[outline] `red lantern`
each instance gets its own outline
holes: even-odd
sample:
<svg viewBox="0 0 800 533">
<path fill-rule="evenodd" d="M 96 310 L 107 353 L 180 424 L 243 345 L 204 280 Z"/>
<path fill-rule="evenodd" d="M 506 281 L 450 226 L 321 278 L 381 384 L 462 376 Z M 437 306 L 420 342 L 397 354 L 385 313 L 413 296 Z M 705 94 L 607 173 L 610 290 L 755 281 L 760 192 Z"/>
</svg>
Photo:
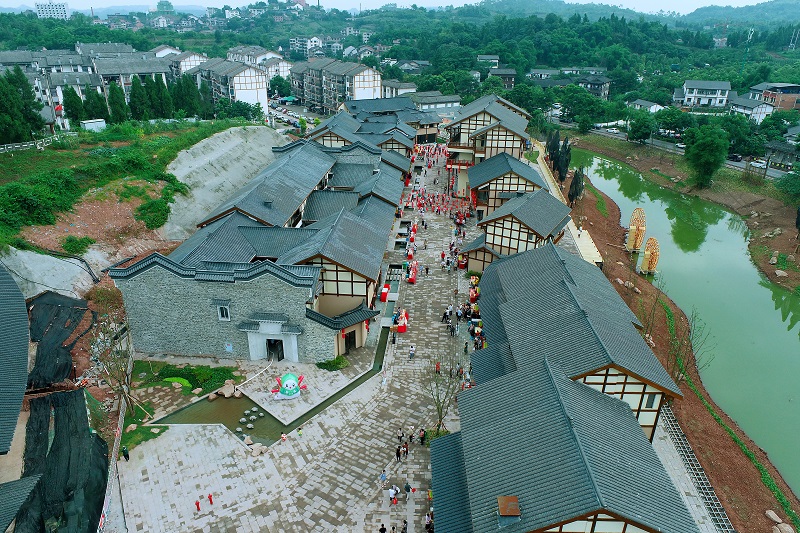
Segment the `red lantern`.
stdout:
<svg viewBox="0 0 800 533">
<path fill-rule="evenodd" d="M 344 339 L 345 339 L 345 331 L 344 327 L 341 331 L 341 338 Z"/>
<path fill-rule="evenodd" d="M 369 319 L 367 319 L 363 322 L 365 322 L 366 331 L 369 332 Z"/>
</svg>

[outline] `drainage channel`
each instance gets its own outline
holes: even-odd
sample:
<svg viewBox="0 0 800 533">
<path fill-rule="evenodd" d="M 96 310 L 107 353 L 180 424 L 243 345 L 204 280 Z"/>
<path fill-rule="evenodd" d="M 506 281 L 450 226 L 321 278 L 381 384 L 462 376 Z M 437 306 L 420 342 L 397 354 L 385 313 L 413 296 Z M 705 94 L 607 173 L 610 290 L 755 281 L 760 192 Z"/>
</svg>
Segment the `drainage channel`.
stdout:
<svg viewBox="0 0 800 533">
<path fill-rule="evenodd" d="M 683 462 L 692 481 L 699 493 L 712 521 L 720 533 L 736 533 L 734 529 L 707 476 L 685 436 L 669 406 L 663 406 L 661 412 L 661 416 L 668 434 Z"/>
</svg>

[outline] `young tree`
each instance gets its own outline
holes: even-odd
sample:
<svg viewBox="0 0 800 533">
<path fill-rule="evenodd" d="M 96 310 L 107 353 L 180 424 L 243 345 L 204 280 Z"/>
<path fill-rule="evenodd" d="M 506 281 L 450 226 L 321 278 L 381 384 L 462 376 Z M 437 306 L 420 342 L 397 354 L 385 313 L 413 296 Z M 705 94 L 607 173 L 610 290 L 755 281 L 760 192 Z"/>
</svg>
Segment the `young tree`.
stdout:
<svg viewBox="0 0 800 533">
<path fill-rule="evenodd" d="M 583 197 L 585 185 L 585 177 L 582 166 L 574 171 L 573 178 L 568 193 L 568 199 L 570 207 L 574 207 L 576 201 Z"/>
<path fill-rule="evenodd" d="M 173 103 L 176 111 L 183 111 L 185 116 L 195 116 L 199 115 L 201 102 L 200 93 L 194 80 L 190 75 L 184 73 L 171 87 L 171 91 Z"/>
<path fill-rule="evenodd" d="M 439 372 L 434 361 L 424 368 L 421 380 L 426 391 L 433 402 L 436 412 L 436 432 L 446 429 L 444 421 L 455 399 L 457 393 L 460 389 L 463 377 L 458 370 L 462 367 L 456 356 L 451 356 L 445 361 L 439 361 Z"/>
<path fill-rule="evenodd" d="M 561 189 L 563 190 L 563 184 L 566 179 L 569 168 L 569 165 L 571 161 L 571 146 L 568 137 L 565 137 L 560 149 L 558 152 L 558 156 L 556 165 L 556 169 L 558 174 L 557 176 Z"/>
<path fill-rule="evenodd" d="M 149 105 L 148 114 L 150 119 L 162 118 L 161 111 L 161 104 L 159 100 L 160 94 L 157 82 L 147 75 L 144 80 L 144 88 L 147 95 Z"/>
<path fill-rule="evenodd" d="M 723 164 L 727 156 L 729 144 L 727 133 L 719 127 L 710 125 L 705 125 L 698 128 L 691 128 L 684 133 L 684 138 L 686 145 L 684 156 L 695 175 L 697 185 L 702 188 L 710 186 L 714 174 Z"/>
<path fill-rule="evenodd" d="M 205 119 L 210 119 L 214 118 L 215 110 L 211 88 L 206 81 L 202 81 L 199 90 L 201 99 L 200 112 L 200 116 Z"/>
<path fill-rule="evenodd" d="M 72 86 L 67 86 L 63 92 L 63 104 L 64 112 L 67 118 L 72 124 L 73 127 L 77 127 L 85 117 L 83 101 Z"/>
<path fill-rule="evenodd" d="M 130 109 L 133 120 L 148 120 L 150 117 L 150 104 L 148 95 L 138 76 L 134 76 L 132 80 L 130 94 Z"/>
<path fill-rule="evenodd" d="M 656 131 L 657 127 L 656 122 L 651 113 L 645 110 L 640 110 L 633 113 L 631 117 L 628 134 L 628 140 L 645 144 L 652 134 Z"/>
<path fill-rule="evenodd" d="M 282 97 L 291 96 L 291 84 L 287 79 L 277 75 L 270 80 L 269 88 L 272 94 L 277 94 Z"/>
<path fill-rule="evenodd" d="M 122 123 L 128 120 L 130 115 L 130 111 L 126 103 L 123 89 L 113 82 L 109 85 L 109 93 L 108 104 L 110 112 L 110 122 L 116 124 Z"/>
<path fill-rule="evenodd" d="M 107 122 L 110 120 L 107 103 L 104 97 L 95 90 L 90 89 L 87 85 L 85 89 L 86 98 L 84 104 L 84 108 L 87 118 L 92 119 L 103 119 Z"/>
</svg>

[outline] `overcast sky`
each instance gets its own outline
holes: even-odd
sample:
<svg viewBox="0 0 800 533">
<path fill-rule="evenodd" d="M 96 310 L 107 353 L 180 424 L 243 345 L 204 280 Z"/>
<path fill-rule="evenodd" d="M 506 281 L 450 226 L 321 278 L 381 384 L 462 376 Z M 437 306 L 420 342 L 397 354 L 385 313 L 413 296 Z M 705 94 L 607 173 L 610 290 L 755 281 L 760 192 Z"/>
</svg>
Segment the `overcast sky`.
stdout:
<svg viewBox="0 0 800 533">
<path fill-rule="evenodd" d="M 674 0 L 667 2 L 660 0 L 608 0 L 608 4 L 634 9 L 641 12 L 656 12 L 662 9 L 684 13 L 690 12 L 698 7 L 710 5 L 725 5 L 738 6 L 754 4 L 759 0 Z M 154 8 L 158 0 L 66 0 L 70 8 L 82 10 L 92 7 L 109 7 L 115 5 L 140 5 L 151 4 Z M 359 2 L 362 9 L 376 8 L 386 4 L 390 0 L 319 0 L 324 7 L 342 9 L 359 8 Z M 408 6 L 412 4 L 429 7 L 443 5 L 459 6 L 469 3 L 477 3 L 477 0 L 396 0 L 397 6 Z M 197 5 L 221 7 L 226 4 L 234 6 L 248 5 L 252 0 L 172 0 L 174 5 Z M 23 4 L 31 6 L 37 1 L 43 2 L 47 0 L 0 0 L 0 7 L 15 7 Z M 578 1 L 572 3 L 593 3 L 588 1 Z M 317 0 L 306 0 L 312 4 Z"/>
</svg>

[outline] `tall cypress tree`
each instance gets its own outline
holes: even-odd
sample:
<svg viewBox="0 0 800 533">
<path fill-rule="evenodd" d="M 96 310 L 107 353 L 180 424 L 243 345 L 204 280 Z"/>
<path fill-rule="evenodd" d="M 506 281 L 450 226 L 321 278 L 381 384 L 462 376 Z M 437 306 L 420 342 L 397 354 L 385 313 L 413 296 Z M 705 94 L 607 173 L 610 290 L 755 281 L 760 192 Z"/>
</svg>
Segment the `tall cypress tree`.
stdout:
<svg viewBox="0 0 800 533">
<path fill-rule="evenodd" d="M 155 82 L 156 83 L 159 105 L 159 118 L 172 118 L 174 111 L 173 100 L 162 78 Z"/>
<path fill-rule="evenodd" d="M 87 85 L 85 90 L 86 98 L 84 104 L 84 108 L 87 118 L 92 119 L 103 119 L 109 122 L 110 120 L 107 103 L 104 97 L 95 90 L 90 89 Z"/>
<path fill-rule="evenodd" d="M 63 102 L 62 102 L 64 114 L 71 123 L 71 127 L 75 127 L 79 126 L 80 121 L 85 118 L 85 114 L 83 101 L 72 86 L 67 86 L 63 91 Z"/>
<path fill-rule="evenodd" d="M 110 110 L 110 122 L 116 124 L 122 123 L 128 120 L 130 112 L 125 100 L 125 97 L 123 89 L 113 82 L 109 86 L 108 106 Z"/>
<path fill-rule="evenodd" d="M 584 181 L 585 177 L 582 167 L 575 170 L 574 174 L 568 193 L 568 198 L 570 207 L 573 207 L 575 203 L 583 194 L 585 185 Z"/>
<path fill-rule="evenodd" d="M 163 116 L 161 105 L 159 98 L 159 92 L 157 83 L 149 76 L 144 79 L 144 87 L 147 94 L 149 104 L 148 113 L 148 118 L 159 118 Z"/>
<path fill-rule="evenodd" d="M 130 96 L 130 109 L 133 120 L 146 120 L 150 118 L 150 103 L 147 93 L 138 76 L 134 76 L 132 80 Z"/>
<path fill-rule="evenodd" d="M 6 144 L 27 141 L 31 140 L 30 131 L 24 119 L 22 99 L 14 86 L 9 82 L 5 76 L 0 76 L 0 144 Z"/>
<path fill-rule="evenodd" d="M 38 112 L 44 107 L 43 104 L 37 101 L 35 95 L 33 88 L 18 64 L 13 70 L 7 71 L 5 75 L 7 80 L 16 90 L 19 95 L 22 107 L 21 110 L 25 122 L 31 131 L 38 131 L 44 127 L 44 120 Z"/>
</svg>

